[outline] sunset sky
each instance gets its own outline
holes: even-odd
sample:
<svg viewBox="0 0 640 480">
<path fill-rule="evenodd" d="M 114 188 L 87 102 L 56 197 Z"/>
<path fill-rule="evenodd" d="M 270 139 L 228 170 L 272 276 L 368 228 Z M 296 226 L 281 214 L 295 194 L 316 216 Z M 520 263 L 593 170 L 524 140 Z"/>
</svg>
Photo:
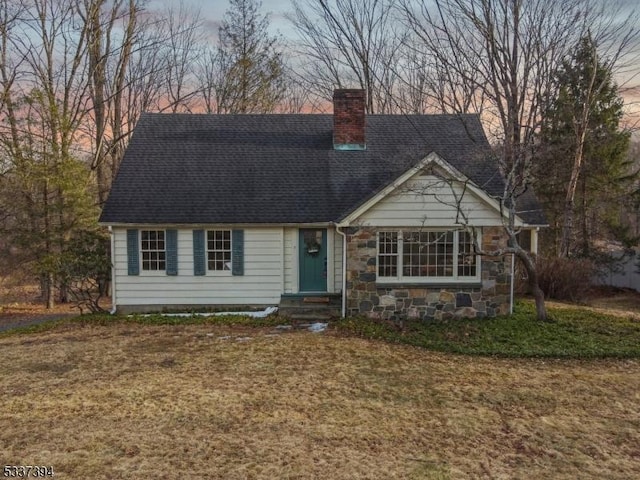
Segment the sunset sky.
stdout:
<svg viewBox="0 0 640 480">
<path fill-rule="evenodd" d="M 270 15 L 270 34 L 281 34 L 288 43 L 295 44 L 296 33 L 290 23 L 284 16 L 291 10 L 291 0 L 262 0 L 261 13 Z M 618 79 L 625 100 L 627 113 L 631 115 L 629 119 L 634 124 L 638 122 L 640 107 L 640 87 L 628 88 L 640 84 L 640 64 L 626 70 L 624 77 Z M 211 26 L 211 36 L 217 39 L 217 32 L 220 22 L 229 6 L 228 0 L 183 0 L 186 5 L 199 8 L 205 23 Z M 152 0 L 148 6 L 152 9 L 161 9 L 165 6 L 177 3 L 170 0 Z M 629 10 L 637 8 L 637 0 L 619 0 L 620 5 L 624 5 Z"/>
</svg>

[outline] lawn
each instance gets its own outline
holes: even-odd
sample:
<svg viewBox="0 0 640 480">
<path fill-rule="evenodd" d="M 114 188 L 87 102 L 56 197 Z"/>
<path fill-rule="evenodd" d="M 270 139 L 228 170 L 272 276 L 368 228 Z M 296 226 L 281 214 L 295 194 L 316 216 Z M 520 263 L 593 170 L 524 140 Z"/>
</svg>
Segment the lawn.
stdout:
<svg viewBox="0 0 640 480">
<path fill-rule="evenodd" d="M 589 308 L 558 304 L 548 309 L 550 319 L 545 322 L 536 321 L 534 304 L 529 301 L 519 301 L 513 315 L 479 320 L 465 319 L 437 322 L 407 321 L 402 324 L 375 321 L 364 318 L 352 318 L 339 323 L 340 330 L 348 334 L 412 345 L 443 352 L 477 355 L 487 355 L 503 357 L 539 357 L 584 359 L 589 358 L 640 358 L 640 316 L 634 312 L 623 313 L 613 310 L 607 310 L 608 314 Z"/>
<path fill-rule="evenodd" d="M 74 321 L 36 333 L 0 336 L 0 458 L 6 465 L 52 465 L 57 478 L 86 479 L 152 478 L 289 479 L 393 479 L 536 478 L 627 479 L 640 477 L 640 362 L 636 359 L 603 359 L 581 360 L 492 358 L 451 354 L 337 334 L 335 329 L 321 335 L 306 332 L 276 333 L 269 327 L 221 325 L 161 325 L 118 322 L 102 325 Z"/>
</svg>

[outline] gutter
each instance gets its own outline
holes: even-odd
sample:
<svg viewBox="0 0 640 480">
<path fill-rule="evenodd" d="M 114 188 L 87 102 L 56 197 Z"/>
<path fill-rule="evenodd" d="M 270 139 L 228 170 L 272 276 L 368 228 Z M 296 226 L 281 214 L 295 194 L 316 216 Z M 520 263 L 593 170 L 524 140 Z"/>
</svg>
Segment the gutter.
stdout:
<svg viewBox="0 0 640 480">
<path fill-rule="evenodd" d="M 511 253 L 511 269 L 510 302 L 510 315 L 512 315 L 514 310 L 514 297 L 515 275 L 515 254 Z"/>
<path fill-rule="evenodd" d="M 346 288 L 347 268 L 346 270 L 347 262 L 347 238 L 345 233 L 340 230 L 340 226 L 336 225 L 336 232 L 343 237 L 342 260 L 342 296 L 341 317 L 344 318 L 346 317 Z"/>
<path fill-rule="evenodd" d="M 110 235 L 111 264 L 111 293 L 112 307 L 109 313 L 113 316 L 116 312 L 116 283 L 115 260 L 115 235 L 112 226 L 108 226 L 108 230 Z"/>
</svg>

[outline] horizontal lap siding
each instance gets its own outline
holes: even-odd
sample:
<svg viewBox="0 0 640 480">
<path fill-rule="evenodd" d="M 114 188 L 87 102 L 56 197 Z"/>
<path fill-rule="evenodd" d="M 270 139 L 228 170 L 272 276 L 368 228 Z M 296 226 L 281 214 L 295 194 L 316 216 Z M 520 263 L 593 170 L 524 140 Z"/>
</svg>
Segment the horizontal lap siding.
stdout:
<svg viewBox="0 0 640 480">
<path fill-rule="evenodd" d="M 284 293 L 297 293 L 298 289 L 297 272 L 297 265 L 298 261 L 297 257 L 298 253 L 297 247 L 298 229 L 296 228 L 284 228 Z"/>
<path fill-rule="evenodd" d="M 459 183 L 452 186 L 444 183 L 436 177 L 422 176 L 413 180 L 410 186 L 402 187 L 363 214 L 358 221 L 366 225 L 378 226 L 403 227 L 411 226 L 428 228 L 450 226 L 454 224 L 456 217 L 456 195 L 463 200 L 460 203 L 461 209 L 467 216 L 471 225 L 478 226 L 501 225 L 499 212 L 479 197 L 467 189 L 463 196 L 463 187 Z"/>
<path fill-rule="evenodd" d="M 343 250 L 343 237 L 334 230 L 333 232 L 334 238 L 334 275 L 335 277 L 334 292 L 342 292 L 343 270 L 342 264 Z M 329 230 L 330 234 L 333 231 Z"/>
<path fill-rule="evenodd" d="M 115 240 L 116 300 L 118 305 L 175 305 L 188 304 L 199 305 L 234 304 L 251 305 L 278 304 L 282 287 L 282 230 L 277 228 L 260 228 L 258 229 L 244 229 L 244 276 L 232 276 L 230 272 L 209 272 L 204 276 L 194 276 L 192 230 L 182 229 L 178 230 L 178 276 L 168 276 L 163 272 L 142 272 L 137 276 L 127 276 L 126 229 L 114 229 Z"/>
</svg>

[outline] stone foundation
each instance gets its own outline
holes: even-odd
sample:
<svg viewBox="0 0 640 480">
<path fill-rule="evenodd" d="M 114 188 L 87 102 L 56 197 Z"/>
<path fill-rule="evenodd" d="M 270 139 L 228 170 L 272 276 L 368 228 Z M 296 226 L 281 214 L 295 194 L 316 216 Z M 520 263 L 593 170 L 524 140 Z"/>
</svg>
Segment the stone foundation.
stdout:
<svg viewBox="0 0 640 480">
<path fill-rule="evenodd" d="M 347 315 L 366 315 L 372 318 L 391 320 L 418 319 L 423 320 L 445 320 L 457 318 L 483 318 L 509 313 L 511 274 L 510 276 L 511 256 L 497 257 L 482 257 L 481 262 L 481 279 L 478 283 L 469 285 L 443 283 L 442 285 L 393 285 L 376 283 L 376 265 L 377 261 L 376 236 L 377 229 L 357 227 L 351 229 L 347 236 Z M 504 246 L 506 240 L 499 227 L 484 228 L 482 235 L 482 248 L 488 251 Z"/>
</svg>

